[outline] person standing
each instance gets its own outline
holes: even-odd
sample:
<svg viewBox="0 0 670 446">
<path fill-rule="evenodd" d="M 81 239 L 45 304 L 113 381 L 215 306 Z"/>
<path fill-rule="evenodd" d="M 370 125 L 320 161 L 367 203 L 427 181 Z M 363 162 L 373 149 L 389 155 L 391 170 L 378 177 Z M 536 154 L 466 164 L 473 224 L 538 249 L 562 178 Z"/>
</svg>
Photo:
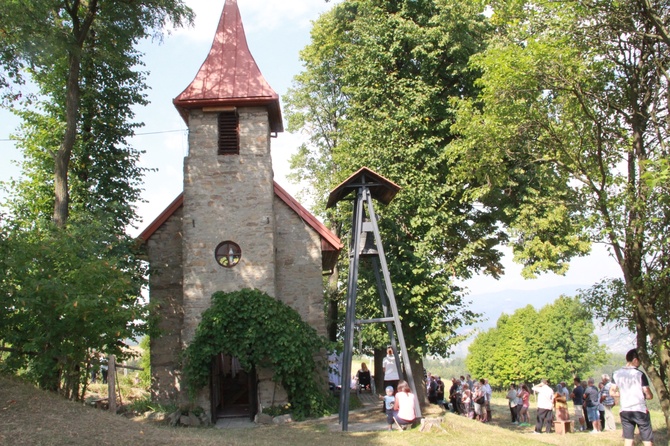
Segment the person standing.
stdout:
<svg viewBox="0 0 670 446">
<path fill-rule="evenodd" d="M 511 424 L 519 424 L 518 417 L 518 412 L 517 401 L 518 395 L 516 385 L 512 383 L 506 396 L 508 400 L 508 405 L 510 409 L 511 417 Z"/>
<path fill-rule="evenodd" d="M 382 368 L 384 375 L 384 387 L 392 386 L 395 392 L 397 388 L 399 380 L 399 375 L 394 353 L 393 348 L 389 346 L 387 349 L 387 356 L 383 360 L 382 364 Z"/>
<path fill-rule="evenodd" d="M 431 404 L 437 404 L 437 399 L 438 401 L 437 394 L 438 385 L 434 376 L 430 375 L 428 376 L 427 389 L 427 393 L 428 399 Z"/>
<path fill-rule="evenodd" d="M 542 433 L 542 428 L 546 423 L 546 433 L 550 433 L 552 425 L 552 414 L 554 393 L 552 389 L 548 384 L 547 380 L 543 379 L 538 385 L 533 386 L 532 390 L 537 393 L 537 420 L 534 432 L 538 434 Z"/>
<path fill-rule="evenodd" d="M 528 413 L 529 407 L 529 401 L 530 393 L 528 388 L 526 384 L 522 384 L 521 389 L 519 395 L 521 399 L 521 407 L 519 415 L 519 419 L 520 423 L 519 426 L 530 426 L 530 421 Z"/>
<path fill-rule="evenodd" d="M 440 376 L 436 376 L 435 380 L 437 384 L 437 404 L 439 405 L 443 405 L 444 403 L 444 388 L 445 390 L 444 382 L 442 381 Z"/>
<path fill-rule="evenodd" d="M 387 418 L 388 430 L 392 430 L 392 428 L 394 421 L 394 410 L 395 400 L 394 391 L 393 387 L 389 386 L 385 389 L 386 394 L 383 398 L 384 404 L 386 411 Z"/>
<path fill-rule="evenodd" d="M 594 378 L 588 378 L 588 384 L 584 394 L 588 419 L 592 424 L 592 428 L 591 433 L 599 433 L 601 429 L 600 424 L 600 416 L 598 408 L 600 401 L 600 390 L 594 386 L 595 382 Z"/>
<path fill-rule="evenodd" d="M 481 384 L 477 381 L 475 381 L 472 398 L 474 403 L 475 418 L 477 421 L 481 421 L 484 419 L 482 415 L 485 413 L 485 394 L 482 389 Z"/>
<path fill-rule="evenodd" d="M 575 377 L 573 382 L 575 386 L 570 396 L 573 402 L 574 406 L 575 417 L 579 424 L 580 425 L 579 430 L 582 431 L 584 430 L 585 421 L 583 407 L 584 399 L 583 401 L 584 390 L 581 385 L 581 381 L 579 377 Z"/>
<path fill-rule="evenodd" d="M 560 384 L 561 388 L 561 391 L 566 400 L 566 403 L 570 401 L 570 392 L 568 388 L 567 387 L 565 382 L 561 382 Z"/>
<path fill-rule="evenodd" d="M 467 382 L 463 385 L 462 398 L 461 396 L 462 401 L 462 405 L 464 409 L 463 415 L 469 418 L 474 419 L 474 409 L 471 390 L 469 388 Z"/>
<path fill-rule="evenodd" d="M 626 353 L 627 365 L 613 373 L 613 378 L 610 388 L 610 395 L 615 398 L 619 396 L 620 404 L 620 420 L 623 428 L 624 446 L 633 446 L 635 426 L 637 426 L 644 446 L 649 446 L 653 445 L 653 433 L 649 412 L 646 406 L 646 399 L 653 400 L 653 395 L 649 386 L 648 378 L 642 371 L 638 370 L 640 363 L 638 354 L 635 348 Z"/>
<path fill-rule="evenodd" d="M 491 407 L 492 389 L 489 383 L 489 379 L 484 379 L 484 384 L 483 388 L 486 394 L 486 401 L 485 405 L 486 411 L 486 419 L 489 423 L 492 419 Z"/>
<path fill-rule="evenodd" d="M 605 430 L 611 431 L 616 430 L 616 425 L 615 418 L 613 414 L 612 409 L 615 403 L 614 398 L 610 394 L 611 382 L 609 374 L 603 374 L 601 378 L 602 380 L 603 388 L 601 394 L 601 401 L 604 407 L 605 415 L 605 421 L 603 425 Z"/>
</svg>

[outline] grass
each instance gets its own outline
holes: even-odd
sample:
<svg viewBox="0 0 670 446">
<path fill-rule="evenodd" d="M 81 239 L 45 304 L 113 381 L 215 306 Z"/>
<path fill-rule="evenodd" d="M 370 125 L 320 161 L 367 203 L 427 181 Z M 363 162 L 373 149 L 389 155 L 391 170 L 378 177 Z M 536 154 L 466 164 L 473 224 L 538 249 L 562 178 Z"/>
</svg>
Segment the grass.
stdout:
<svg viewBox="0 0 670 446">
<path fill-rule="evenodd" d="M 447 432 L 420 432 L 416 429 L 405 431 L 342 432 L 335 417 L 326 418 L 279 426 L 262 426 L 246 429 L 211 429 L 173 428 L 154 424 L 138 419 L 130 419 L 61 399 L 56 395 L 38 390 L 16 379 L 0 377 L 0 444 L 5 445 L 164 445 L 250 445 L 267 446 L 286 445 L 355 446 L 378 445 L 455 445 L 481 446 L 506 445 L 566 445 L 595 446 L 622 445 L 621 431 L 596 435 L 579 433 L 562 436 L 555 434 L 532 435 L 532 428 L 520 428 L 509 424 L 509 414 L 504 399 L 494 399 L 494 422 L 486 425 L 452 414 L 446 414 L 443 427 Z M 350 423 L 367 422 L 384 423 L 384 415 L 379 411 L 355 412 L 350 415 Z M 657 444 L 667 443 L 662 413 L 652 412 Z M 437 406 L 429 406 L 423 413 L 428 417 L 445 415 Z"/>
</svg>

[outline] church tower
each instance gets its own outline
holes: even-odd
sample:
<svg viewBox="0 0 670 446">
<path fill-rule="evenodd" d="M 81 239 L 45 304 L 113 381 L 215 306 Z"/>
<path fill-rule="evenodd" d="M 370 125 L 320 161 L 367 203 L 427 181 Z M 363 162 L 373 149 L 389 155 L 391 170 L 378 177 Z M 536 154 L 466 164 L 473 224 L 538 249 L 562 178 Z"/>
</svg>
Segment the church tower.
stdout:
<svg viewBox="0 0 670 446">
<path fill-rule="evenodd" d="M 296 311 L 302 320 L 325 336 L 323 275 L 333 272 L 343 245 L 322 223 L 274 181 L 270 145 L 271 137 L 283 131 L 279 97 L 263 77 L 249 50 L 236 0 L 226 0 L 211 49 L 192 82 L 172 101 L 189 129 L 189 152 L 185 158 L 183 191 L 138 237 L 144 245 L 150 266 L 149 293 L 160 332 L 151 338 L 152 399 L 165 403 L 186 401 L 187 396 L 182 384 L 181 353 L 192 343 L 203 312 L 210 307 L 212 294 L 218 291 L 230 292 L 248 288 L 261 290 Z M 262 407 L 281 406 L 288 402 L 288 394 L 274 379 L 274 370 L 254 365 L 252 370 L 239 370 L 234 364 L 237 359 L 222 351 L 212 357 L 209 388 L 199 390 L 197 403 L 211 415 L 213 421 L 230 416 L 255 415 Z"/>
<path fill-rule="evenodd" d="M 187 346 L 193 337 L 203 311 L 209 307 L 210 297 L 216 291 L 234 291 L 243 288 L 256 288 L 276 297 L 276 282 L 274 189 L 270 137 L 283 129 L 278 96 L 263 77 L 249 50 L 236 0 L 226 0 L 210 52 L 191 84 L 173 101 L 189 128 L 189 152 L 184 161 L 183 224 L 183 324 L 181 342 Z"/>
</svg>

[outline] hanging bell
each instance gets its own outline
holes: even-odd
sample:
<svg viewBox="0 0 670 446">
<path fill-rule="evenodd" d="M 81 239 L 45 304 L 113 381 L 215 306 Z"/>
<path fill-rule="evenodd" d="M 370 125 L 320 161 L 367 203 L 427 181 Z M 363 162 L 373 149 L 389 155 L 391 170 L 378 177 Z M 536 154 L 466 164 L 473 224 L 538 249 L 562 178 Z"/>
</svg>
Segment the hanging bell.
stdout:
<svg viewBox="0 0 670 446">
<path fill-rule="evenodd" d="M 362 257 L 371 256 L 375 256 L 379 255 L 376 245 L 373 224 L 368 221 L 363 222 L 361 235 L 360 240 L 360 248 L 359 255 Z"/>
</svg>

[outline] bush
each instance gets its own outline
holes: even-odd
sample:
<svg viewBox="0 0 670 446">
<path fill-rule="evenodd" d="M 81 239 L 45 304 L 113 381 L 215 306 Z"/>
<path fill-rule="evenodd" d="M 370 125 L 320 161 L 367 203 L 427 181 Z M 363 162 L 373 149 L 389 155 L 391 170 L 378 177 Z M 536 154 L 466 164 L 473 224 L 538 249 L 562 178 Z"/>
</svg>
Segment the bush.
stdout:
<svg viewBox="0 0 670 446">
<path fill-rule="evenodd" d="M 254 365 L 274 370 L 274 379 L 281 383 L 287 392 L 295 419 L 311 416 L 321 416 L 330 412 L 325 386 L 318 386 L 315 380 L 325 368 L 325 362 L 320 370 L 313 357 L 326 350 L 327 341 L 318 335 L 314 329 L 304 322 L 296 311 L 281 302 L 258 290 L 245 289 L 229 293 L 218 292 L 213 294 L 211 307 L 204 312 L 193 341 L 185 351 L 184 377 L 191 396 L 208 384 L 211 360 L 214 355 L 221 353 L 236 357 L 244 370 L 250 371 Z"/>
</svg>

